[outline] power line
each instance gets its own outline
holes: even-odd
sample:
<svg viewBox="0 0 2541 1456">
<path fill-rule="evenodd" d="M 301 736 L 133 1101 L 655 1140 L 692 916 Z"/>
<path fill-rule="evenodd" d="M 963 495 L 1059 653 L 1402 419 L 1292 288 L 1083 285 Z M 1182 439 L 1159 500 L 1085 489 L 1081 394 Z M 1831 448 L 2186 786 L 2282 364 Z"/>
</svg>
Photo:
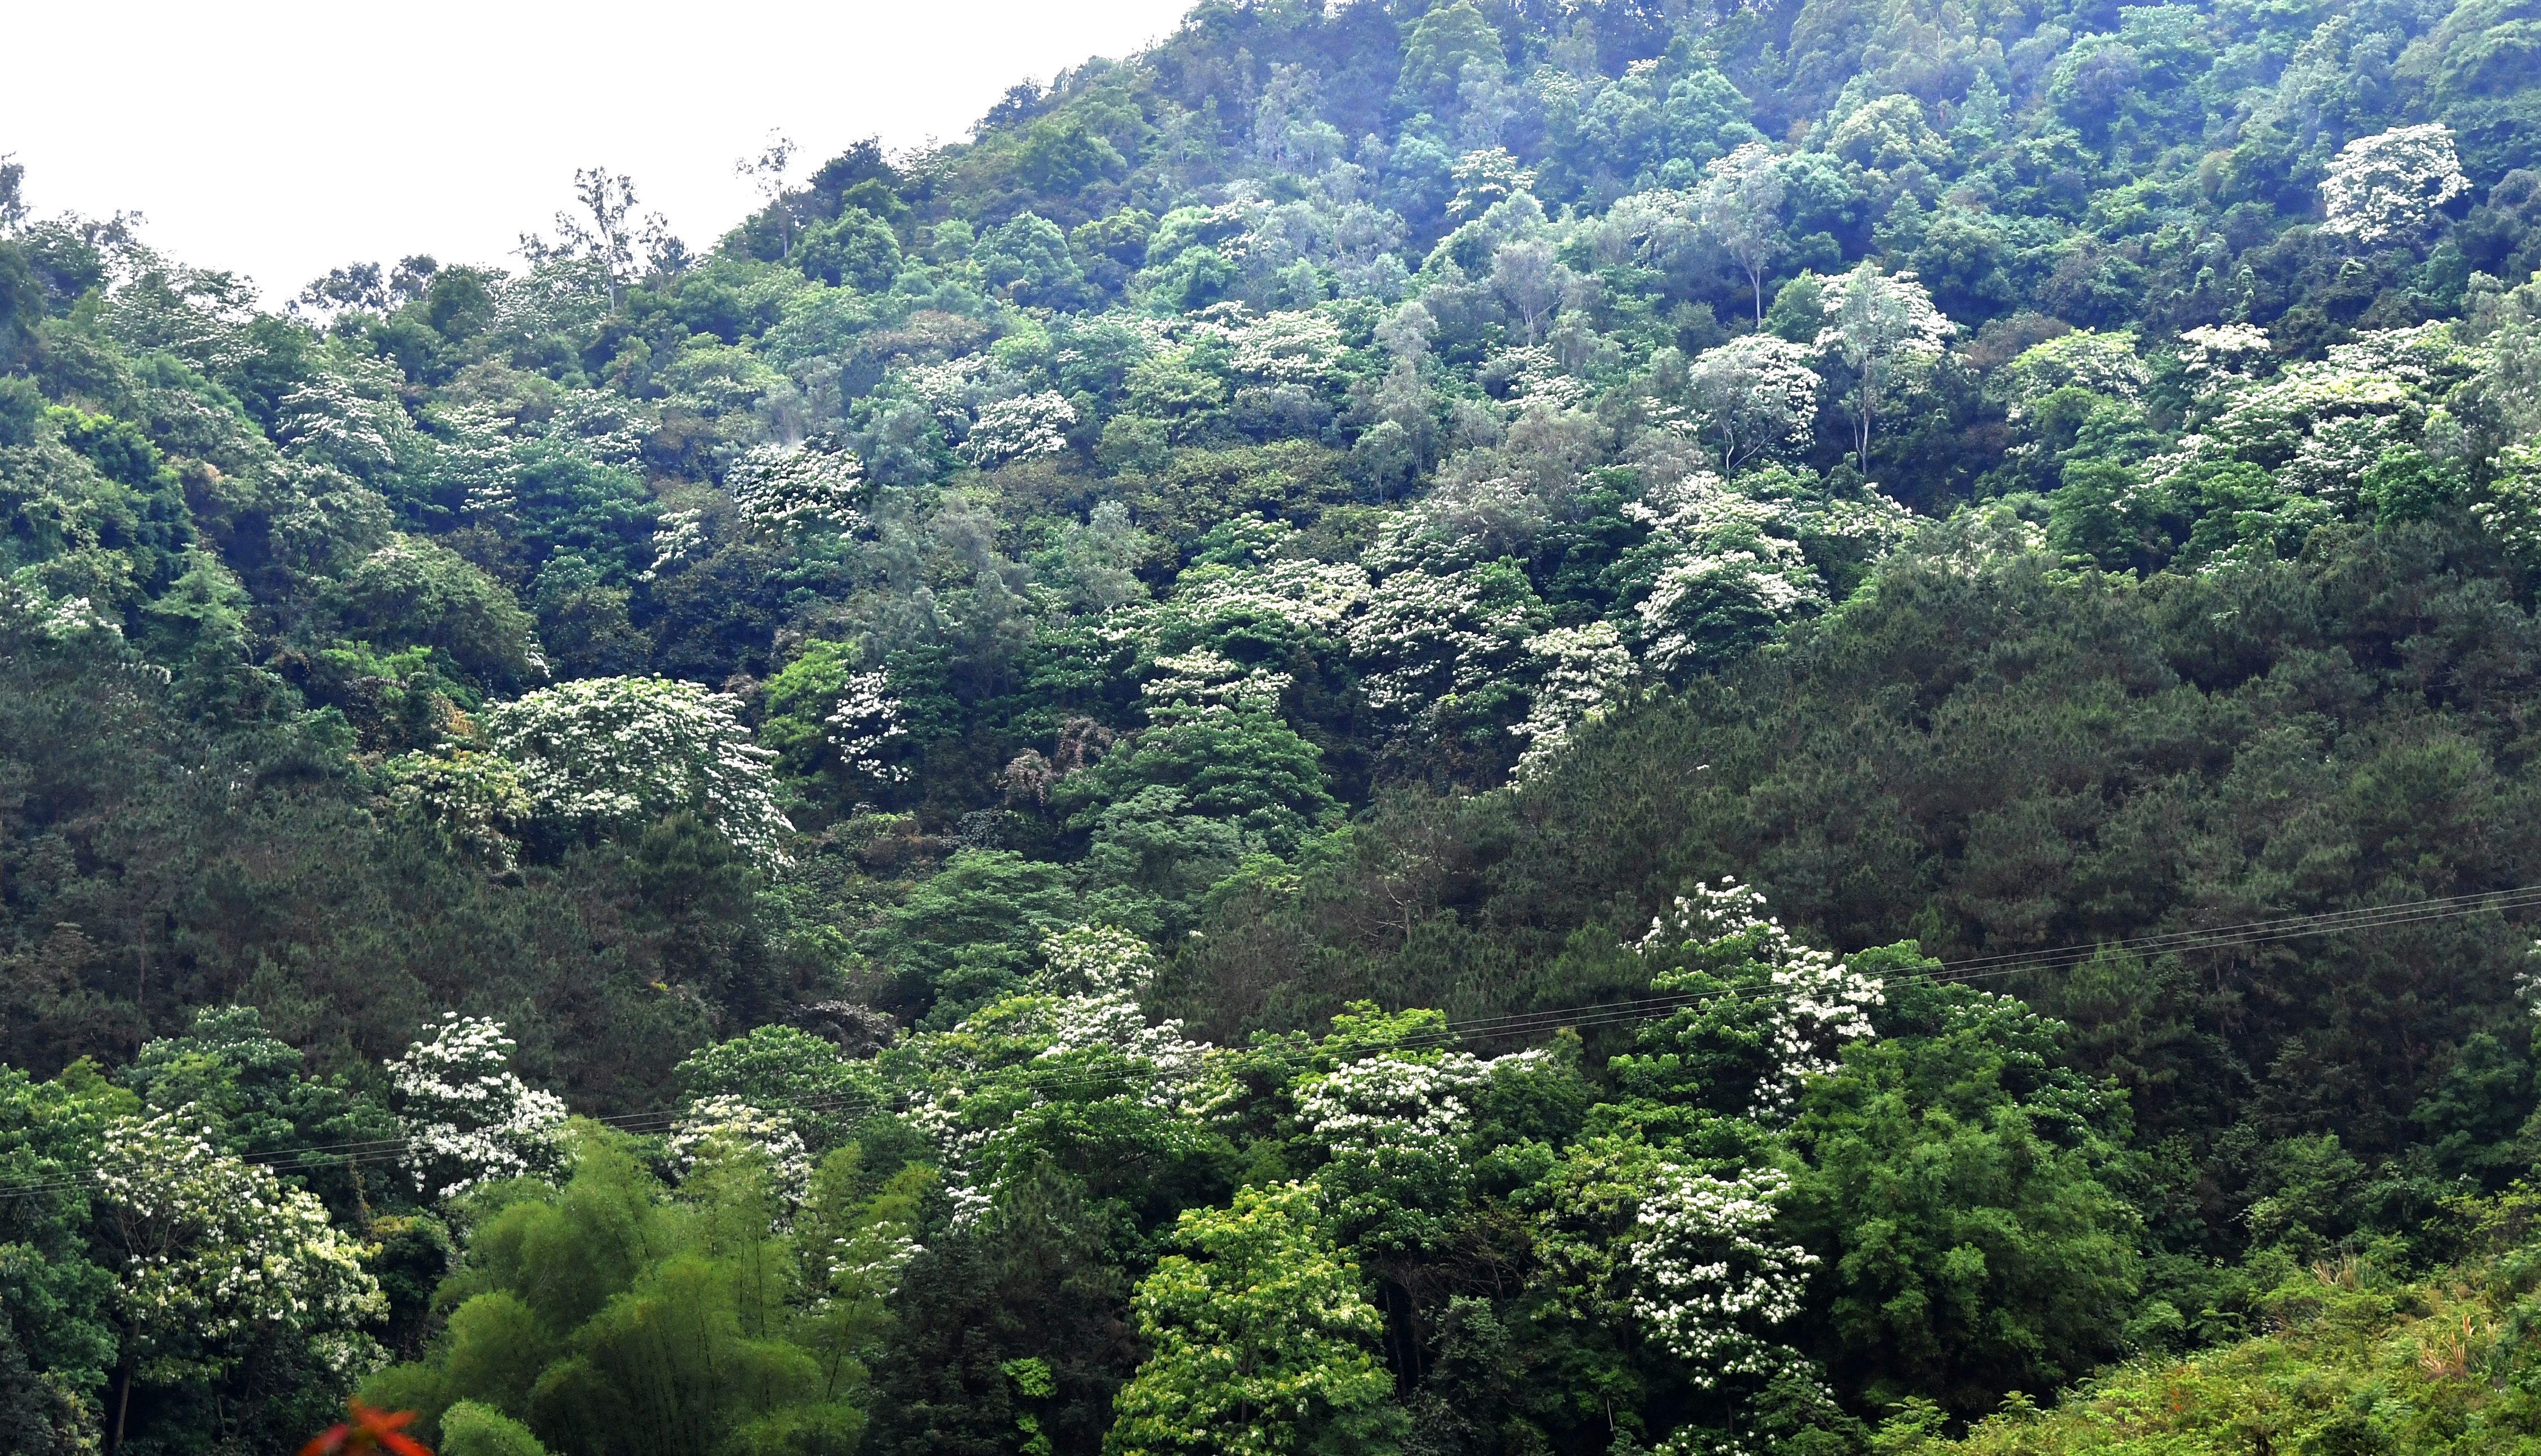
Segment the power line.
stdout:
<svg viewBox="0 0 2541 1456">
<path fill-rule="evenodd" d="M 1958 985 L 2047 970 L 2069 970 L 2113 954 L 2150 956 L 2249 946 L 2343 932 L 2431 922 L 2541 906 L 2541 884 L 2505 890 L 2296 915 L 2077 945 L 1967 957 L 1938 964 L 1934 971 L 1895 980 Z M 1564 1029 L 1594 1029 L 1657 1019 L 1680 1011 L 1717 1004 L 1766 1004 L 1802 994 L 1798 988 L 1757 987 L 1744 990 L 1689 992 L 1472 1019 L 1391 1042 L 1385 1050 L 1424 1050 L 1461 1041 L 1521 1039 Z M 395 1156 L 416 1146 L 421 1139 L 395 1137 L 348 1141 L 242 1159 L 278 1173 L 311 1170 Z M 790 1101 L 781 1111 L 872 1116 L 890 1109 L 888 1095 L 854 1093 Z M 1022 1089 L 1041 1095 L 1137 1079 L 1137 1073 L 1111 1071 L 1032 1079 L 1027 1071 Z M 666 1129 L 686 1114 L 673 1108 L 594 1117 L 588 1120 L 620 1130 L 641 1133 Z M 92 1185 L 96 1175 L 0 1188 L 0 1199 L 29 1197 Z M 1257 1053 L 1262 1060 L 1310 1064 L 1316 1053 Z"/>
</svg>

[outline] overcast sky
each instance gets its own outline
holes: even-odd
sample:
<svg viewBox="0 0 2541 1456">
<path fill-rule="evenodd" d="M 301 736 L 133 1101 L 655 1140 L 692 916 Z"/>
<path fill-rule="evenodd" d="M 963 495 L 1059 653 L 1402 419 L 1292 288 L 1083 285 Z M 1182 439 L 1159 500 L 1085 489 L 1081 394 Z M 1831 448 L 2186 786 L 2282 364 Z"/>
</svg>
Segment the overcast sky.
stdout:
<svg viewBox="0 0 2541 1456">
<path fill-rule="evenodd" d="M 579 166 L 600 164 L 634 177 L 643 211 L 662 210 L 693 248 L 709 243 L 753 205 L 732 165 L 779 127 L 801 143 L 804 170 L 868 134 L 895 148 L 957 137 L 1017 79 L 1042 80 L 1092 55 L 1122 56 L 1170 32 L 1190 0 L 846 0 L 724 5 L 593 4 L 591 0 L 437 0 L 399 6 L 295 0 L 107 1 L 18 6 L 8 25 L 14 55 L 0 93 L 0 151 L 27 165 L 27 198 L 38 214 L 143 212 L 146 241 L 189 262 L 250 274 L 277 304 L 334 264 L 427 253 L 447 261 L 506 261 L 522 230 L 546 230 Z"/>
</svg>

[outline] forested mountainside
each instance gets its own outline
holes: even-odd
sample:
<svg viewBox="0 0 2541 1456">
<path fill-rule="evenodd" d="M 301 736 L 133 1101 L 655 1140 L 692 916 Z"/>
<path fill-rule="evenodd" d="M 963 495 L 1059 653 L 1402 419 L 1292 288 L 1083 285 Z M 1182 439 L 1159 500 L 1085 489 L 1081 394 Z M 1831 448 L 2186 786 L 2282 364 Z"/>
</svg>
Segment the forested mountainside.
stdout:
<svg viewBox="0 0 2541 1456">
<path fill-rule="evenodd" d="M 0 168 L 0 1448 L 35 1453 L 289 1451 L 359 1395 L 447 1456 L 1179 1453 L 2495 1452 L 2541 1449 L 2541 1244 L 2532 1240 L 2541 792 L 2541 7 L 2532 0 L 2242 0 L 2157 5 L 1206 3 L 1150 52 L 1016 87 L 959 145 L 754 159 L 763 209 L 691 249 L 604 167 L 507 261 L 355 260 L 269 312 L 247 281 L 155 253 L 131 219 L 33 218 Z"/>
</svg>

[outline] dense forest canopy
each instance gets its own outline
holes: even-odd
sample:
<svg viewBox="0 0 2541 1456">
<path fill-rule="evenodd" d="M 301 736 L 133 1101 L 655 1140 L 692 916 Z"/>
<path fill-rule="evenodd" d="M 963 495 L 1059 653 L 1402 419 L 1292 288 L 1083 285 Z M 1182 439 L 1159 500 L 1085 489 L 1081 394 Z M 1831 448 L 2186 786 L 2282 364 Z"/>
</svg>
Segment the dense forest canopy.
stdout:
<svg viewBox="0 0 2541 1456">
<path fill-rule="evenodd" d="M 1205 3 L 1151 51 L 1017 86 L 957 145 L 747 159 L 764 205 L 692 248 L 603 166 L 506 260 L 356 259 L 270 311 L 247 281 L 156 253 L 130 218 L 33 217 L 0 168 L 0 1449 L 42 1454 L 286 1451 L 360 1395 L 447 1456 L 788 1453 L 1758 1453 L 2541 1450 L 2533 897 L 2541 856 L 2541 7 L 2532 0 L 2242 0 L 2166 4 Z M 2298 933 L 2186 934 L 2306 915 Z"/>
</svg>

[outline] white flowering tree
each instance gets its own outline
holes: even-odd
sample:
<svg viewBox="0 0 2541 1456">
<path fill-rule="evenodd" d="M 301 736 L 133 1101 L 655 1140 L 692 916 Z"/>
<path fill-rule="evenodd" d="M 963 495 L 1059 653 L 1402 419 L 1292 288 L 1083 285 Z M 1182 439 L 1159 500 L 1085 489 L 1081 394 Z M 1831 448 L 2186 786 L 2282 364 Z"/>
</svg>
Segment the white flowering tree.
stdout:
<svg viewBox="0 0 2541 1456">
<path fill-rule="evenodd" d="M 1815 344 L 1841 362 L 1851 380 L 1845 398 L 1855 422 L 1855 459 L 1865 462 L 1875 424 L 1898 399 L 1940 355 L 1955 329 L 1910 271 L 1888 274 L 1867 258 L 1851 271 L 1826 281 L 1820 297 L 1825 320 Z"/>
<path fill-rule="evenodd" d="M 1596 1135 L 1577 1143 L 1525 1200 L 1534 1205 L 1536 1245 L 1551 1276 L 1546 1287 L 1578 1315 L 1628 1325 L 1680 1361 L 1685 1379 L 1699 1389 L 1757 1385 L 1779 1371 L 1810 1373 L 1807 1359 L 1776 1336 L 1798 1313 L 1817 1257 L 1774 1228 L 1790 1177 L 1770 1163 L 1747 1166 L 1689 1158 L 1679 1150 L 1633 1135 Z"/>
<path fill-rule="evenodd" d="M 1126 653 L 1150 713 L 1182 706 L 1270 706 L 1290 687 L 1285 647 L 1332 648 L 1351 616 L 1364 605 L 1370 588 L 1366 571 L 1352 564 L 1281 559 L 1252 566 L 1202 565 L 1183 571 L 1171 596 L 1160 602 L 1134 601 L 1106 614 L 1095 622 L 1096 638 L 1108 650 Z M 1229 650 L 1243 642 L 1243 657 Z"/>
<path fill-rule="evenodd" d="M 1298 1079 L 1292 1091 L 1294 1116 L 1305 1135 L 1330 1159 L 1313 1178 L 1344 1243 L 1368 1258 L 1389 1261 L 1438 1247 L 1470 1181 L 1466 1144 L 1479 1100 L 1498 1077 L 1521 1077 L 1545 1064 L 1545 1054 L 1535 1050 L 1488 1058 L 1440 1046 L 1445 1020 L 1433 1011 L 1387 1014 L 1364 1002 L 1333 1018 L 1333 1034 L 1317 1050 L 1322 1068 Z"/>
<path fill-rule="evenodd" d="M 857 531 L 867 523 L 859 505 L 864 485 L 863 469 L 855 455 L 827 441 L 813 441 L 789 450 L 763 445 L 748 451 L 727 473 L 726 485 L 741 519 L 749 529 L 773 533 L 816 527 L 844 532 Z"/>
<path fill-rule="evenodd" d="M 2180 335 L 2177 353 L 2195 399 L 2202 404 L 2257 378 L 2271 357 L 2272 345 L 2265 329 L 2246 324 L 2224 324 L 2189 329 Z"/>
<path fill-rule="evenodd" d="M 1076 411 L 1065 398 L 1053 392 L 1045 392 L 992 401 L 981 407 L 958 453 L 965 459 L 984 469 L 1017 460 L 1059 453 L 1066 448 L 1066 431 L 1076 423 Z"/>
<path fill-rule="evenodd" d="M 335 1228 L 316 1197 L 282 1186 L 270 1170 L 219 1150 L 206 1127 L 187 1109 L 146 1118 L 124 1117 L 107 1127 L 96 1168 L 99 1229 L 117 1254 L 113 1302 L 127 1333 L 125 1378 L 155 1382 L 230 1368 L 260 1338 L 285 1335 L 305 1342 L 327 1365 L 349 1381 L 381 1363 L 386 1354 L 363 1330 L 387 1315 L 387 1300 L 363 1263 L 359 1243 Z"/>
<path fill-rule="evenodd" d="M 1440 574 L 1421 569 L 1394 570 L 1375 585 L 1361 614 L 1348 624 L 1345 638 L 1351 658 L 1361 666 L 1363 690 L 1371 706 L 1384 713 L 1410 716 L 1453 694 L 1470 694 L 1512 684 L 1543 610 L 1522 573 L 1503 563 L 1486 562 Z"/>
<path fill-rule="evenodd" d="M 639 826 L 684 808 L 699 812 L 741 852 L 764 866 L 783 862 L 782 840 L 792 828 L 778 808 L 769 752 L 753 745 L 736 700 L 688 683 L 654 678 L 622 677 L 571 681 L 486 709 L 482 721 L 496 749 L 518 768 L 520 782 L 541 817 L 575 827 L 611 832 Z"/>
<path fill-rule="evenodd" d="M 1785 191 L 1779 159 L 1768 144 L 1751 141 L 1708 163 L 1693 194 L 1694 209 L 1700 228 L 1748 276 L 1754 296 L 1757 321 L 1763 320 L 1762 276 L 1782 245 L 1781 210 Z"/>
<path fill-rule="evenodd" d="M 1258 663 L 1238 662 L 1210 648 L 1197 647 L 1183 653 L 1160 653 L 1146 666 L 1151 675 L 1139 687 L 1151 718 L 1161 719 L 1177 710 L 1217 706 L 1273 709 L 1292 682 L 1292 675 Z"/>
<path fill-rule="evenodd" d="M 1343 347 L 1340 328 L 1333 320 L 1313 311 L 1272 312 L 1236 331 L 1232 343 L 1229 366 L 1240 375 L 1270 383 L 1316 385 L 1327 381 Z"/>
<path fill-rule="evenodd" d="M 905 782 L 911 774 L 912 766 L 890 757 L 895 742 L 907 738 L 908 727 L 902 701 L 890 692 L 887 671 L 878 669 L 846 676 L 834 708 L 825 721 L 827 735 L 843 764 L 855 773 L 883 783 Z"/>
<path fill-rule="evenodd" d="M 2349 342 L 2333 346 L 2325 359 L 2292 362 L 2270 380 L 2238 386 L 2219 396 L 2220 406 L 2202 433 L 2182 437 L 2179 451 L 2162 464 L 2174 468 L 2206 460 L 2241 460 L 2273 472 L 2287 468 L 2307 450 L 2345 453 L 2331 437 L 2346 433 L 2339 421 L 2369 418 L 2378 422 L 2369 427 L 2395 441 L 2404 439 L 2452 386 L 2472 376 L 2484 357 L 2457 344 L 2447 325 L 2436 323 L 2409 328 L 2362 331 Z"/>
<path fill-rule="evenodd" d="M 2025 417 L 2037 403 L 2059 390 L 2072 388 L 2124 401 L 2138 399 L 2149 376 L 2137 353 L 2134 334 L 2077 329 L 2028 348 L 2005 365 L 1996 385 L 2015 421 Z"/>
<path fill-rule="evenodd" d="M 1610 622 L 1598 621 L 1574 627 L 1554 628 L 1527 641 L 1527 651 L 1537 668 L 1529 716 L 1510 730 L 1528 744 L 1515 768 L 1521 779 L 1537 771 L 1567 744 L 1575 728 L 1602 715 L 1623 692 L 1634 667 L 1618 630 Z"/>
<path fill-rule="evenodd" d="M 445 1201 L 486 1182 L 525 1176 L 554 1177 L 565 1159 L 559 1136 L 565 1114 L 562 1101 L 550 1093 L 530 1088 L 508 1066 L 514 1043 L 499 1021 L 462 1016 L 454 1011 L 426 1029 L 427 1035 L 386 1065 L 397 1102 L 403 1165 L 426 1197 Z"/>
<path fill-rule="evenodd" d="M 920 1033 L 883 1055 L 886 1069 L 908 1089 L 909 1121 L 934 1142 L 957 1224 L 972 1225 L 988 1211 L 1007 1173 L 1047 1153 L 1071 1161 L 1171 1158 L 1198 1150 L 1206 1133 L 1194 1115 L 1201 1103 L 1210 1048 L 1186 1038 L 1178 1020 L 1149 1023 L 1137 1000 L 1158 970 L 1153 954 L 1135 935 L 1108 926 L 1081 925 L 1044 938 L 1044 970 L 1028 990 L 984 1005 L 949 1031 Z"/>
<path fill-rule="evenodd" d="M 718 1094 L 695 1099 L 683 1114 L 663 1145 L 666 1158 L 684 1177 L 701 1165 L 735 1158 L 756 1159 L 765 1170 L 772 1190 L 785 1212 L 800 1205 L 809 1190 L 814 1165 L 804 1139 L 787 1116 L 762 1109 L 736 1095 Z"/>
<path fill-rule="evenodd" d="M 2427 231 L 2440 206 L 2469 190 L 2449 128 L 2438 122 L 2399 127 L 2349 141 L 2331 161 L 2321 186 L 2327 229 L 2366 247 L 2413 242 Z"/>
<path fill-rule="evenodd" d="M 395 468 L 399 460 L 418 451 L 415 432 L 398 394 L 402 380 L 394 364 L 364 355 L 328 351 L 316 357 L 319 367 L 276 400 L 275 437 L 291 455 L 309 455 L 367 478 Z"/>
<path fill-rule="evenodd" d="M 1726 876 L 1717 887 L 1700 882 L 1657 916 L 1632 949 L 1655 967 L 1650 985 L 1661 991 L 1723 991 L 1721 1001 L 1682 1014 L 1658 1035 L 1680 1037 L 1708 1023 L 1749 1027 L 1762 1032 L 1752 1096 L 1742 1113 L 1766 1122 L 1787 1117 L 1808 1079 L 1835 1071 L 1845 1044 L 1876 1035 L 1870 1010 L 1886 1003 L 1882 979 L 1855 971 L 1831 953 L 1799 943 L 1767 910 L 1763 894 Z"/>
<path fill-rule="evenodd" d="M 709 541 L 704 525 L 705 511 L 692 508 L 665 512 L 659 519 L 651 542 L 656 557 L 641 575 L 642 580 L 655 580 L 666 569 L 683 564 L 704 553 Z"/>
<path fill-rule="evenodd" d="M 1789 1176 L 1770 1166 L 1717 1175 L 1662 1163 L 1652 1186 L 1640 1200 L 1628 1258 L 1634 1285 L 1631 1308 L 1655 1340 L 1686 1363 L 1688 1382 L 1706 1389 L 1732 1375 L 1766 1375 L 1800 1361 L 1796 1351 L 1770 1337 L 1771 1331 L 1797 1316 L 1816 1256 L 1773 1233 L 1777 1201 L 1789 1186 Z"/>
<path fill-rule="evenodd" d="M 452 848 L 473 856 L 496 871 L 512 869 L 518 860 L 520 828 L 535 816 L 536 808 L 513 764 L 497 755 L 464 747 L 446 746 L 430 752 L 409 753 L 384 764 L 392 810 L 400 816 L 432 827 Z"/>
<path fill-rule="evenodd" d="M 1805 442 L 1816 415 L 1820 377 L 1811 364 L 1812 349 L 1761 331 L 1739 337 L 1699 355 L 1689 372 L 1689 392 L 1704 437 L 1719 455 L 1723 476 L 1734 477 L 1741 466 Z"/>
<path fill-rule="evenodd" d="M 1651 590 L 1635 608 L 1643 661 L 1660 671 L 1703 665 L 1735 655 L 1788 621 L 1822 611 L 1828 604 L 1827 589 L 1801 549 L 1787 512 L 1779 503 L 1750 498 L 1706 472 L 1652 490 L 1644 501 L 1630 503 L 1626 513 L 1649 527 L 1662 562 Z"/>
</svg>

